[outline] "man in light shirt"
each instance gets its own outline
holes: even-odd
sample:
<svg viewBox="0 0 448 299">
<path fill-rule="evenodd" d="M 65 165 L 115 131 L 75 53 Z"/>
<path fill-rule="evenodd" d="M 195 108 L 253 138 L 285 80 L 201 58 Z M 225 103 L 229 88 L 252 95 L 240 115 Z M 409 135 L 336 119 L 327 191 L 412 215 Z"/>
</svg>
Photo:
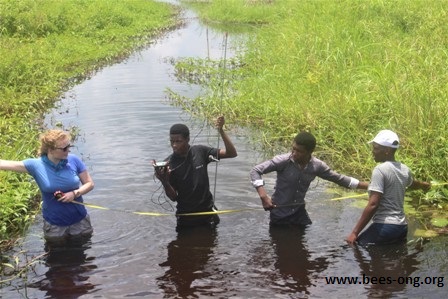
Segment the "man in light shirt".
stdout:
<svg viewBox="0 0 448 299">
<path fill-rule="evenodd" d="M 375 161 L 381 163 L 374 168 L 370 184 L 368 188 L 369 192 L 369 201 L 360 218 L 352 231 L 346 240 L 349 244 L 357 243 L 361 245 L 378 244 L 387 244 L 398 243 L 406 240 L 407 234 L 407 224 L 404 211 L 404 199 L 406 188 L 415 189 L 429 190 L 430 183 L 414 180 L 410 169 L 405 165 L 395 160 L 395 153 L 399 146 L 399 138 L 395 132 L 388 130 L 381 130 L 371 142 L 373 150 L 372 151 Z M 364 232 L 363 230 L 371 220 L 373 222 Z"/>
</svg>

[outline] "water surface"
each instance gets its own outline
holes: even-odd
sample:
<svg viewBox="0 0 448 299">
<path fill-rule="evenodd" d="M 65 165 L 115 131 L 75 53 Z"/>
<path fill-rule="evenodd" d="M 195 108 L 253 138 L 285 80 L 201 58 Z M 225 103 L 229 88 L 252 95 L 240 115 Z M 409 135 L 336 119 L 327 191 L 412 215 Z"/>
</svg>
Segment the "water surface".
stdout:
<svg viewBox="0 0 448 299">
<path fill-rule="evenodd" d="M 88 208 L 96 233 L 84 247 L 75 246 L 54 251 L 41 263 L 37 264 L 23 277 L 2 288 L 1 298 L 258 298 L 334 298 L 359 297 L 419 298 L 423 297 L 440 298 L 446 296 L 446 286 L 411 284 L 328 284 L 326 279 L 336 276 L 369 277 L 421 277 L 447 277 L 447 237 L 439 237 L 426 242 L 419 241 L 406 245 L 367 251 L 350 248 L 343 241 L 362 211 L 351 205 L 353 198 L 334 202 L 329 199 L 342 195 L 329 192 L 323 181 L 315 181 L 306 198 L 313 223 L 305 232 L 292 229 L 269 230 L 268 214 L 261 209 L 260 200 L 249 182 L 248 171 L 265 157 L 256 142 L 250 142 L 242 129 L 228 132 L 238 148 L 238 158 L 220 161 L 216 171 L 214 165 L 208 166 L 218 209 L 252 209 L 223 215 L 215 233 L 199 229 L 179 235 L 175 232 L 174 208 L 164 195 L 160 185 L 152 175 L 151 159 L 161 160 L 169 154 L 168 129 L 173 123 L 182 122 L 191 127 L 193 144 L 218 145 L 217 131 L 201 120 L 195 120 L 178 108 L 170 105 L 166 98 L 166 87 L 192 97 L 201 92 L 200 88 L 177 82 L 169 58 L 188 57 L 208 57 L 222 59 L 225 51 L 232 55 L 232 48 L 224 49 L 224 34 L 203 26 L 188 12 L 186 25 L 170 33 L 123 62 L 103 69 L 68 92 L 47 118 L 47 124 L 62 123 L 64 127 L 76 127 L 80 134 L 73 151 L 84 159 L 96 184 L 95 190 L 84 197 L 86 202 L 106 207 L 111 210 Z M 44 253 L 40 215 L 28 232 L 23 244 L 15 250 L 23 250 L 21 257 L 30 259 Z M 168 213 L 169 216 L 138 216 L 133 211 Z M 267 189 L 272 190 L 275 175 L 267 175 Z M 413 232 L 420 224 L 411 221 L 409 238 L 413 239 Z M 229 35 L 229 45 L 234 37 Z"/>
</svg>

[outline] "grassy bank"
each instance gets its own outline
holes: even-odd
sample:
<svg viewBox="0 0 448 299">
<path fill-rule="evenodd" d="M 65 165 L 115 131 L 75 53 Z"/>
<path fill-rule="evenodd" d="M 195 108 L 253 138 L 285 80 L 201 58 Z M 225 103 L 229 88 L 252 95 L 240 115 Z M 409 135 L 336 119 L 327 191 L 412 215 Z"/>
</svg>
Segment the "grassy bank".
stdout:
<svg viewBox="0 0 448 299">
<path fill-rule="evenodd" d="M 38 136 L 41 130 L 42 115 L 50 108 L 61 93 L 74 84 L 84 79 L 101 67 L 126 57 L 137 48 L 147 44 L 155 37 L 175 25 L 176 12 L 173 7 L 166 4 L 143 0 L 124 1 L 114 0 L 64 0 L 0 0 L 0 80 L 0 145 L 1 159 L 12 159 L 19 160 L 36 155 Z M 20 175 L 0 170 L 0 245 L 7 246 L 9 240 L 18 235 L 25 229 L 37 206 L 29 199 L 38 196 L 38 191 L 27 175 Z"/>
<path fill-rule="evenodd" d="M 191 1 L 183 1 L 199 12 L 202 21 L 218 28 L 244 23 L 257 25 L 250 35 L 245 51 L 231 61 L 227 61 L 227 66 L 211 61 L 180 61 L 177 66 L 179 73 L 188 78 L 188 72 L 193 72 L 195 81 L 202 72 L 204 80 L 198 80 L 210 91 L 195 99 L 183 99 L 172 93 L 173 101 L 191 112 L 201 115 L 212 115 L 220 110 L 239 125 L 252 128 L 259 144 L 264 143 L 265 148 L 282 147 L 273 150 L 278 152 L 290 147 L 291 140 L 299 130 L 310 130 L 318 139 L 317 156 L 326 160 L 337 170 L 368 180 L 374 164 L 368 143 L 380 129 L 393 129 L 400 137 L 402 146 L 398 152 L 398 159 L 410 166 L 418 179 L 436 182 L 448 182 L 448 119 L 445 114 L 448 109 L 448 75 L 446 68 L 448 61 L 448 22 L 448 1 L 387 1 L 365 0 L 360 1 L 232 0 Z M 436 186 L 432 191 L 419 199 L 417 205 L 424 202 L 435 211 L 435 217 L 446 217 L 448 190 Z"/>
<path fill-rule="evenodd" d="M 195 111 L 200 107 L 202 113 L 215 110 L 224 97 L 223 109 L 238 120 L 240 125 L 263 129 L 260 137 L 268 146 L 281 144 L 289 147 L 292 137 L 301 129 L 311 130 L 318 138 L 320 156 L 330 160 L 334 167 L 364 178 L 369 178 L 374 163 L 367 143 L 380 129 L 388 128 L 397 132 L 401 138 L 402 147 L 398 153 L 400 160 L 408 164 L 420 179 L 448 182 L 448 118 L 444 115 L 448 108 L 448 91 L 446 66 L 448 61 L 448 42 L 447 29 L 448 2 L 444 1 L 320 1 L 216 0 L 209 1 L 184 1 L 197 9 L 202 19 L 212 25 L 221 23 L 236 24 L 243 22 L 261 24 L 247 44 L 247 49 L 227 70 L 224 96 L 217 92 L 209 92 L 209 96 L 182 103 L 186 108 Z M 206 82 L 211 90 L 219 90 L 221 72 L 215 72 L 216 77 Z"/>
</svg>

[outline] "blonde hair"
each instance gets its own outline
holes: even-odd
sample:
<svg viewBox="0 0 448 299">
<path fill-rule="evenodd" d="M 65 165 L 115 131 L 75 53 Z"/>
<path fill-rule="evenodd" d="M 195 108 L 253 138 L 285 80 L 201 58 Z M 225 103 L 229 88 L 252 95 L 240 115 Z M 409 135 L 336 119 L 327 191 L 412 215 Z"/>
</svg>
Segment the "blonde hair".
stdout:
<svg viewBox="0 0 448 299">
<path fill-rule="evenodd" d="M 56 147 L 56 143 L 59 141 L 66 140 L 70 140 L 71 138 L 70 134 L 68 132 L 58 129 L 52 129 L 54 130 L 49 130 L 41 134 L 39 139 L 41 144 L 40 147 L 38 154 L 40 156 L 48 154 L 49 149 L 55 149 Z"/>
</svg>

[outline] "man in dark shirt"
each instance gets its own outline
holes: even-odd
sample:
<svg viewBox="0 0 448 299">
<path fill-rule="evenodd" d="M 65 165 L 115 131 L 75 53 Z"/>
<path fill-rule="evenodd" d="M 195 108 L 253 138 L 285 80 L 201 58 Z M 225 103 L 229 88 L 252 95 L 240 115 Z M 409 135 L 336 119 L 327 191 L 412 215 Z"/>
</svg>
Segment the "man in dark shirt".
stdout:
<svg viewBox="0 0 448 299">
<path fill-rule="evenodd" d="M 224 132 L 223 127 L 225 122 L 224 117 L 220 116 L 216 121 L 216 126 L 221 137 L 224 143 L 224 150 L 203 145 L 190 145 L 189 130 L 187 126 L 183 124 L 175 124 L 170 129 L 170 141 L 173 152 L 165 161 L 169 163 L 165 167 L 158 167 L 155 162 L 155 175 L 161 182 L 164 188 L 166 195 L 173 201 L 177 201 L 177 230 L 182 227 L 201 225 L 209 225 L 214 226 L 219 223 L 219 218 L 217 214 L 193 215 L 186 215 L 184 214 L 203 212 L 213 212 L 215 209 L 213 196 L 210 191 L 210 187 L 207 166 L 211 161 L 236 157 L 237 152 L 228 135 Z"/>
</svg>

